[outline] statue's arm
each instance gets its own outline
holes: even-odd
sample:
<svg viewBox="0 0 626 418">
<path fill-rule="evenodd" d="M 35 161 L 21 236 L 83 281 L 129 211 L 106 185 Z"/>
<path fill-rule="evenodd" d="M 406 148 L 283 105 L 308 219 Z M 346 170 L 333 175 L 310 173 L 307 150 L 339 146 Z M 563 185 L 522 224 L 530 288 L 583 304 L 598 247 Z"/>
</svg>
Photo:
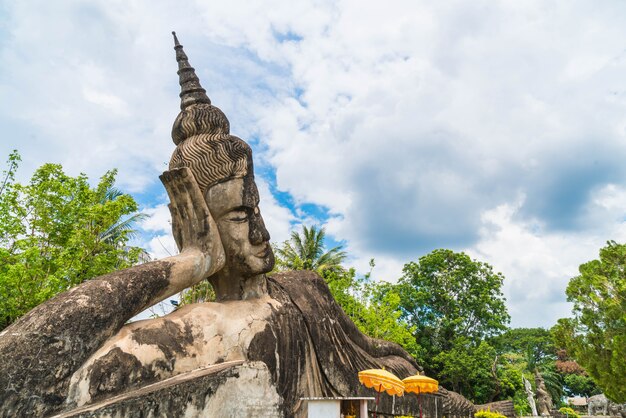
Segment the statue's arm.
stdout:
<svg viewBox="0 0 626 418">
<path fill-rule="evenodd" d="M 0 395 L 0 399 L 15 400 L 26 408 L 36 407 L 27 403 L 26 397 L 37 404 L 37 393 L 53 393 L 60 403 L 65 397 L 70 376 L 84 361 L 133 316 L 150 306 L 204 279 L 223 267 L 225 261 L 223 249 L 219 234 L 202 195 L 190 171 L 185 168 L 164 173 L 161 177 L 171 199 L 170 209 L 172 213 L 174 235 L 180 250 L 180 254 L 161 260 L 140 265 L 89 280 L 74 288 L 57 296 L 38 306 L 0 333 Z M 0 413 L 3 404 L 0 400 Z"/>
</svg>

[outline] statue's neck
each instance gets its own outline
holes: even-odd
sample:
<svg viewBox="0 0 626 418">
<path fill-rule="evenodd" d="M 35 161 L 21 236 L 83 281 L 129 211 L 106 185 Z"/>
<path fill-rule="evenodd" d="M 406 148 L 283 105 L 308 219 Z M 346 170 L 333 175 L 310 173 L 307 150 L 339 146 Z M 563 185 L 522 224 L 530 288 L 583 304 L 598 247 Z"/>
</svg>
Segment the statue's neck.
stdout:
<svg viewBox="0 0 626 418">
<path fill-rule="evenodd" d="M 243 300 L 261 297 L 263 295 L 267 294 L 267 280 L 264 274 L 259 274 L 248 277 L 234 277 L 224 271 L 219 273 L 209 279 L 215 290 L 217 301 L 236 300 Z"/>
</svg>

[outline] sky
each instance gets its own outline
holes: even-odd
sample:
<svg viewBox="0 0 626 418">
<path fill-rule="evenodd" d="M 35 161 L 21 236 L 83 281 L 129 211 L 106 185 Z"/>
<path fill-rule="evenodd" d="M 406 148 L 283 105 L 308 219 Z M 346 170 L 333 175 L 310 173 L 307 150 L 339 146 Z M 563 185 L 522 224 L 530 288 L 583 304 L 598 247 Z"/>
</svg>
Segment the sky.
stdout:
<svg viewBox="0 0 626 418">
<path fill-rule="evenodd" d="M 17 149 L 23 158 L 17 178 L 26 182 L 34 170 L 46 162 L 60 163 L 70 175 L 87 174 L 94 183 L 109 169 L 118 169 L 118 188 L 133 195 L 150 218 L 142 226 L 138 242 L 157 259 L 176 252 L 171 236 L 166 194 L 157 176 L 165 170 L 174 146 L 169 132 L 179 109 L 179 89 L 171 30 L 175 30 L 210 99 L 230 118 L 231 132 L 252 144 L 263 217 L 275 243 L 280 243 L 302 224 L 324 226 L 331 246 L 343 244 L 350 257 L 346 263 L 364 274 L 372 257 L 376 262 L 372 278 L 394 282 L 402 275 L 402 266 L 440 247 L 467 252 L 472 258 L 488 263 L 505 276 L 503 288 L 513 327 L 549 327 L 570 313 L 564 290 L 580 264 L 596 258 L 608 239 L 626 243 L 626 51 L 626 2 L 540 1 L 254 1 L 0 1 L 0 158 Z"/>
</svg>

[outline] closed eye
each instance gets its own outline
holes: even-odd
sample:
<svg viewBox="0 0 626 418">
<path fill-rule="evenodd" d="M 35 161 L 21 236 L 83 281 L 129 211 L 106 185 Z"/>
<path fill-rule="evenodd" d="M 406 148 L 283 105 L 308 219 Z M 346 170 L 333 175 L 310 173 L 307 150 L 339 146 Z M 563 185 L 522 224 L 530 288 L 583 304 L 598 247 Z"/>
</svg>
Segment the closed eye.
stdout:
<svg viewBox="0 0 626 418">
<path fill-rule="evenodd" d="M 248 209 L 244 207 L 239 207 L 232 210 L 226 214 L 225 219 L 226 220 L 232 222 L 244 222 L 248 220 Z"/>
</svg>

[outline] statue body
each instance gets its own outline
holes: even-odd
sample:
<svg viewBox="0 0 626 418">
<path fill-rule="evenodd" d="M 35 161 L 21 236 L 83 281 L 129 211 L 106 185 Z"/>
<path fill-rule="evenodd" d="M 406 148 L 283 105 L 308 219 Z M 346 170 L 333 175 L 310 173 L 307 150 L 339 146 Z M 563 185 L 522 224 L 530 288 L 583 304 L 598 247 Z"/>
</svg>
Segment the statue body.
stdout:
<svg viewBox="0 0 626 418">
<path fill-rule="evenodd" d="M 552 400 L 551 396 L 547 391 L 544 380 L 538 370 L 535 370 L 536 396 L 537 394 L 537 411 L 540 416 L 550 416 L 553 408 Z"/>
<path fill-rule="evenodd" d="M 135 389 L 204 368 L 236 360 L 251 365 L 248 381 L 263 387 L 268 400 L 283 417 L 304 416 L 303 397 L 372 395 L 357 379 L 358 370 L 384 367 L 403 378 L 416 373 L 419 368 L 414 359 L 396 344 L 370 338 L 361 333 L 335 302 L 325 282 L 313 272 L 288 272 L 266 277 L 275 261 L 259 208 L 259 195 L 254 179 L 251 148 L 242 140 L 230 134 L 228 118 L 209 101 L 177 38 L 175 44 L 181 89 L 181 111 L 173 124 L 172 137 L 176 146 L 167 172 L 160 176 L 170 198 L 173 233 L 181 254 L 93 279 L 40 305 L 0 334 L 0 416 L 44 416 L 57 413 L 96 405 L 85 416 L 95 416 L 98 404 Z M 187 305 L 164 317 L 124 325 L 130 318 L 148 307 L 203 280 L 209 280 L 216 292 L 216 302 Z M 440 389 L 439 414 L 466 416 L 474 407 L 462 396 Z M 395 411 L 417 412 L 417 397 L 406 397 L 396 400 Z M 218 392 L 212 391 L 200 395 L 202 403 Z M 381 408 L 391 410 L 391 399 L 383 399 Z M 184 416 L 201 416 L 189 409 Z M 213 381 L 217 388 L 224 382 Z"/>
<path fill-rule="evenodd" d="M 531 412 L 532 416 L 538 416 L 537 410 L 536 406 L 533 392 L 531 384 L 523 375 L 522 378 L 524 385 L 525 390 L 527 395 L 527 399 L 529 404 L 531 408 Z"/>
<path fill-rule="evenodd" d="M 607 412 L 609 401 L 604 394 L 599 394 L 590 397 L 587 402 L 588 406 L 588 415 L 592 416 L 595 415 L 600 415 L 604 416 L 607 415 Z"/>
</svg>

